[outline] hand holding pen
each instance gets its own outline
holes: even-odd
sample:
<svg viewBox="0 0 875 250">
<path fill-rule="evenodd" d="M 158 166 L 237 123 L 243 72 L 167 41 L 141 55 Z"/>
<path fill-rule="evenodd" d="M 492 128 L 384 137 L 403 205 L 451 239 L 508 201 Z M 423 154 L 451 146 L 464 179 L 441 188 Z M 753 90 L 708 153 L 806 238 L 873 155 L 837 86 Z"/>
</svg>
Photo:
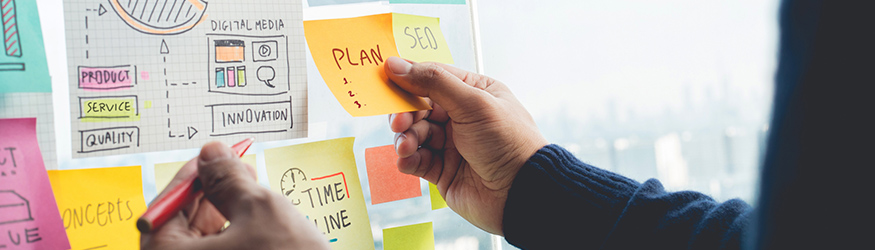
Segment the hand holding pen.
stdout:
<svg viewBox="0 0 875 250">
<path fill-rule="evenodd" d="M 283 197 L 257 184 L 254 169 L 240 161 L 239 154 L 225 144 L 215 142 L 204 145 L 199 156 L 185 164 L 167 187 L 175 187 L 189 180 L 194 173 L 202 184 L 203 196 L 194 197 L 192 202 L 174 214 L 163 224 L 141 234 L 141 249 L 328 249 L 328 242 L 322 233 Z M 166 188 L 155 200 L 156 204 L 175 188 Z M 232 224 L 226 229 L 222 229 L 227 220 Z"/>
</svg>

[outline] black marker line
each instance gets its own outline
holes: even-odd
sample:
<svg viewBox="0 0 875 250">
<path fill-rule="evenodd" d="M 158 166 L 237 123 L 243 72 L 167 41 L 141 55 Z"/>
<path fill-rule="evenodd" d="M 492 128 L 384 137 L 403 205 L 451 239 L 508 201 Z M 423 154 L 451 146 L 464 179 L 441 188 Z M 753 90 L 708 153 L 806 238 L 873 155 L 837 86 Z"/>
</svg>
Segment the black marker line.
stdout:
<svg viewBox="0 0 875 250">
<path fill-rule="evenodd" d="M 150 23 L 152 19 L 152 15 L 153 16 L 155 11 L 157 8 L 158 1 L 156 0 L 155 5 L 154 3 L 153 8 L 151 12 L 150 11 L 150 15 L 148 20 Z"/>
<path fill-rule="evenodd" d="M 249 35 L 228 34 L 220 33 L 208 33 L 205 35 L 210 36 L 226 36 L 237 37 L 256 38 L 284 38 L 284 35 L 261 36 Z"/>
<path fill-rule="evenodd" d="M 274 93 L 264 93 L 266 94 L 258 93 L 243 93 L 229 92 L 221 90 L 210 90 L 207 92 L 215 93 L 219 93 L 232 95 L 249 96 L 274 96 L 286 94 L 289 92 L 287 91 L 280 92 Z"/>
<path fill-rule="evenodd" d="M 146 2 L 144 2 L 144 7 L 142 11 L 141 10 L 141 14 L 139 18 L 140 19 L 142 19 L 149 0 L 146 0 Z"/>
<path fill-rule="evenodd" d="M 175 5 L 178 1 L 179 0 L 174 0 L 174 2 L 171 6 L 171 10 L 168 13 L 167 17 L 165 21 L 169 21 L 170 16 L 171 16 L 174 9 L 175 9 Z"/>
<path fill-rule="evenodd" d="M 233 106 L 252 105 L 260 105 L 279 104 L 290 103 L 290 101 L 286 101 L 285 100 L 281 101 L 272 102 L 258 103 L 233 103 L 215 104 L 205 105 L 205 107 L 209 107 L 226 106 Z"/>
<path fill-rule="evenodd" d="M 289 131 L 286 129 L 282 129 L 284 130 L 261 131 L 250 131 L 238 132 L 219 134 L 211 134 L 210 136 L 218 137 L 219 136 L 229 136 L 233 135 L 250 134 L 259 134 L 276 133 L 280 133 Z"/>
<path fill-rule="evenodd" d="M 129 148 L 132 146 L 122 146 L 124 147 L 119 147 L 103 149 L 93 150 L 87 151 L 81 150 L 76 153 L 84 154 L 87 153 L 92 153 L 99 152 L 116 150 Z"/>
<path fill-rule="evenodd" d="M 101 248 L 107 247 L 109 245 L 101 245 L 103 246 L 99 246 L 83 249 L 84 250 L 91 250 Z"/>
<path fill-rule="evenodd" d="M 133 8 L 130 13 L 131 16 L 133 16 L 136 9 L 138 5 L 139 0 L 136 0 L 136 1 Z"/>
<path fill-rule="evenodd" d="M 180 15 L 182 11 L 181 12 L 183 5 L 184 7 L 185 1 L 183 1 L 180 5 L 179 11 L 178 11 L 176 16 L 174 20 L 174 24 L 175 23 L 178 21 L 179 15 Z"/>
<path fill-rule="evenodd" d="M 162 8 L 161 12 L 159 12 L 159 15 L 157 19 L 156 18 L 156 23 L 159 22 L 160 22 L 160 18 L 161 18 L 163 14 L 165 9 L 166 9 L 166 6 L 169 1 L 165 1 L 165 2 Z"/>
</svg>

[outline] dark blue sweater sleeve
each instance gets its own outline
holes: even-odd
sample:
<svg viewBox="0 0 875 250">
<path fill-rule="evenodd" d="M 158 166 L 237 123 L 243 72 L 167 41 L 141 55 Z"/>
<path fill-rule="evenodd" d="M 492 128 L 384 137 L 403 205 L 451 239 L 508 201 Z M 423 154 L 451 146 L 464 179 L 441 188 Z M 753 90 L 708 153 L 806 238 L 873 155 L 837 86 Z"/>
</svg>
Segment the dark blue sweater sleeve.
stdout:
<svg viewBox="0 0 875 250">
<path fill-rule="evenodd" d="M 510 189 L 504 212 L 503 229 L 507 242 L 524 249 L 739 249 L 744 232 L 749 222 L 750 206 L 740 200 L 735 199 L 720 203 L 701 193 L 687 191 L 679 192 L 666 192 L 660 182 L 654 179 L 640 183 L 617 174 L 583 163 L 567 151 L 556 145 L 548 145 L 540 150 L 521 168 Z"/>
</svg>

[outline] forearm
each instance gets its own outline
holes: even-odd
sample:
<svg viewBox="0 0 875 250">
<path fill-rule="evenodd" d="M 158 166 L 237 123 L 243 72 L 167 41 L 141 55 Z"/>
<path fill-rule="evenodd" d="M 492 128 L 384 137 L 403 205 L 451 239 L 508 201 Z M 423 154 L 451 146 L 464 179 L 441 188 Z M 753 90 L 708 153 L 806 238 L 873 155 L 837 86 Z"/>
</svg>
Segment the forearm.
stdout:
<svg viewBox="0 0 875 250">
<path fill-rule="evenodd" d="M 655 179 L 643 184 L 616 174 L 582 163 L 567 151 L 553 144 L 543 148 L 531 158 L 519 172 L 510 190 L 504 217 L 504 233 L 508 241 L 518 247 L 536 249 L 558 249 L 562 247 L 574 246 L 582 248 L 620 248 L 651 247 L 678 249 L 705 247 L 715 249 L 724 247 L 737 248 L 750 211 L 750 207 L 737 199 L 720 204 L 703 194 L 692 192 L 667 193 Z"/>
</svg>

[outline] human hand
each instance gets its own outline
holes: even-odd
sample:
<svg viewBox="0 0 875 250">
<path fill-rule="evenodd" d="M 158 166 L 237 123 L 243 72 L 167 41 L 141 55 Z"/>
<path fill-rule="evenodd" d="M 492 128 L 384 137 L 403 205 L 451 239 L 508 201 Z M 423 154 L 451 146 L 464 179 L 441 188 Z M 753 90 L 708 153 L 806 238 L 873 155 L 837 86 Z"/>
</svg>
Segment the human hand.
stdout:
<svg viewBox="0 0 875 250">
<path fill-rule="evenodd" d="M 329 249 L 328 242 L 322 233 L 290 204 L 285 198 L 258 185 L 255 181 L 255 171 L 252 167 L 241 162 L 229 146 L 215 142 L 204 145 L 199 156 L 185 164 L 167 187 L 172 187 L 184 181 L 185 177 L 196 171 L 203 185 L 204 196 L 197 198 L 194 203 L 185 208 L 155 231 L 141 234 L 141 249 Z M 222 231 L 225 221 L 231 221 L 231 226 Z M 165 189 L 158 197 L 162 197 L 169 189 Z"/>
<path fill-rule="evenodd" d="M 548 144 L 538 130 L 533 118 L 505 85 L 491 78 L 438 63 L 415 63 L 391 56 L 386 63 L 385 71 L 389 78 L 404 90 L 423 97 L 432 105 L 432 110 L 390 115 L 390 127 L 396 134 L 395 141 L 396 153 L 400 156 L 397 165 L 401 172 L 421 177 L 435 184 L 451 209 L 476 226 L 490 233 L 502 235 L 502 219 L 508 191 L 518 171 L 529 158 L 541 148 Z"/>
</svg>

